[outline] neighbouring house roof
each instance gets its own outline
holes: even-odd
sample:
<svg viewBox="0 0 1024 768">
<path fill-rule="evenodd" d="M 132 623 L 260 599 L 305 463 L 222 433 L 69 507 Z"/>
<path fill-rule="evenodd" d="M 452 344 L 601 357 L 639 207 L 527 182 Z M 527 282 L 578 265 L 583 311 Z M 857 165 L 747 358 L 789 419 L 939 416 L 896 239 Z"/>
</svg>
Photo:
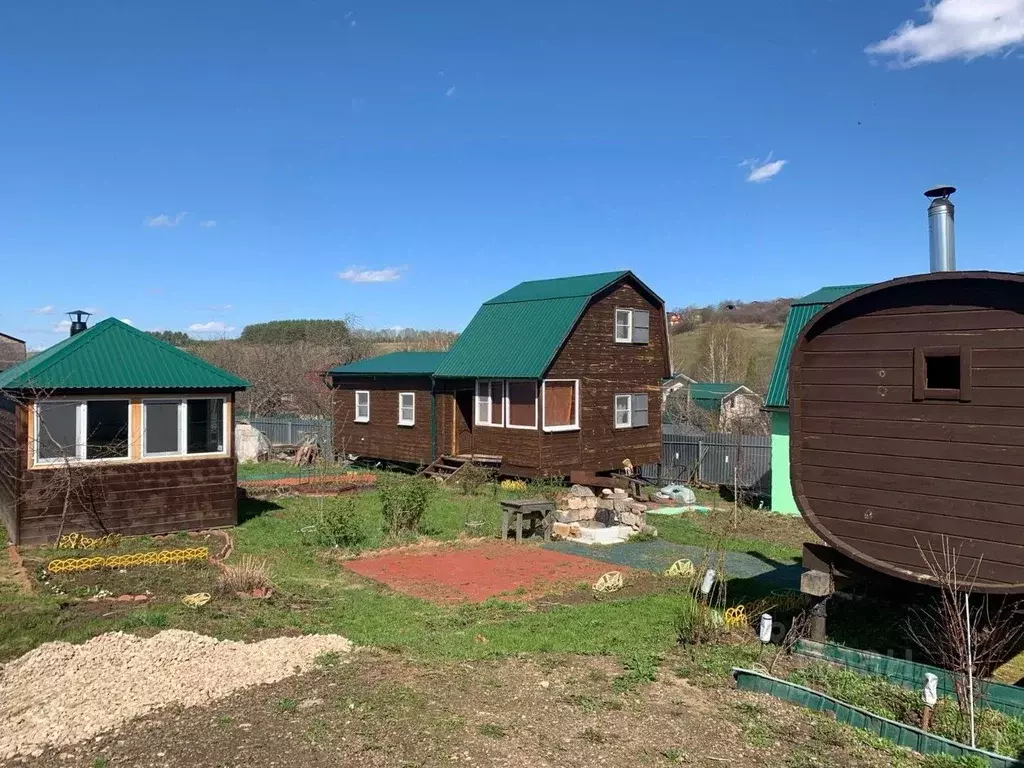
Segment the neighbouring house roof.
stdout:
<svg viewBox="0 0 1024 768">
<path fill-rule="evenodd" d="M 93 390 L 100 389 L 123 390 L 241 390 L 249 387 L 248 382 L 209 363 L 114 318 L 108 318 L 87 329 L 56 344 L 0 374 L 0 389 L 17 390 Z"/>
<path fill-rule="evenodd" d="M 791 356 L 801 332 L 810 320 L 820 311 L 833 302 L 855 291 L 868 286 L 869 284 L 826 286 L 794 302 L 791 307 L 785 324 L 764 404 L 765 409 L 788 409 L 789 364 Z"/>
<path fill-rule="evenodd" d="M 627 276 L 635 277 L 627 270 L 586 275 L 524 282 L 484 303 L 435 371 L 436 376 L 446 378 L 519 378 L 534 379 L 542 377 L 594 295 Z M 658 302 L 663 301 L 641 282 L 636 280 L 640 287 Z"/>
<path fill-rule="evenodd" d="M 740 390 L 752 392 L 740 382 L 695 382 L 689 385 L 689 398 L 693 404 L 705 410 L 717 412 L 721 409 L 722 401 L 728 396 Z"/>
<path fill-rule="evenodd" d="M 356 376 L 393 375 L 432 375 L 447 353 L 438 352 L 398 351 L 334 367 L 328 372 L 333 375 Z"/>
<path fill-rule="evenodd" d="M 0 340 L 6 340 L 12 342 L 24 344 L 25 342 L 24 340 L 2 332 L 0 332 Z"/>
</svg>

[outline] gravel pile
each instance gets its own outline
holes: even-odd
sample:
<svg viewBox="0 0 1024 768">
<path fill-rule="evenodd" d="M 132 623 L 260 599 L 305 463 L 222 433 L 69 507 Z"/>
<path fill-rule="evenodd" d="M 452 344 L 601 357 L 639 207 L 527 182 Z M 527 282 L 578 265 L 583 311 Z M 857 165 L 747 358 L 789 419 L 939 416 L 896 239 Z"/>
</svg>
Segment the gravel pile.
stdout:
<svg viewBox="0 0 1024 768">
<path fill-rule="evenodd" d="M 149 639 L 119 632 L 102 635 L 80 645 L 58 642 L 45 644 L 0 668 L 0 762 L 21 754 L 39 755 L 48 747 L 59 747 L 85 740 L 149 712 L 170 705 L 193 706 L 212 702 L 245 687 L 274 682 L 308 669 L 319 654 L 327 652 L 350 653 L 352 644 L 339 635 L 315 635 L 271 639 L 251 644 L 216 639 L 186 631 L 166 630 Z"/>
</svg>

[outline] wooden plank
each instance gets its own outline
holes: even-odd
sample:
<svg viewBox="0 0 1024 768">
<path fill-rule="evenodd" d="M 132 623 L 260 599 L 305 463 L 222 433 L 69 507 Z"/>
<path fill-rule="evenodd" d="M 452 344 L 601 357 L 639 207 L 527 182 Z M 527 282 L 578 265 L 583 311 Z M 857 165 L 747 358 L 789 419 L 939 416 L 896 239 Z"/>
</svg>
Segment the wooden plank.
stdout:
<svg viewBox="0 0 1024 768">
<path fill-rule="evenodd" d="M 824 368 L 854 368 L 875 369 L 902 368 L 912 369 L 913 363 L 913 353 L 910 349 L 893 351 L 851 351 L 843 350 L 827 352 L 807 351 L 802 358 L 803 373 L 813 369 Z"/>
<path fill-rule="evenodd" d="M 853 418 L 825 418 L 809 417 L 802 420 L 802 431 L 805 436 L 816 435 L 845 435 L 932 441 L 967 444 L 1006 446 L 1024 446 L 1024 426 L 1011 427 L 976 424 L 949 424 L 908 421 L 872 420 Z"/>
<path fill-rule="evenodd" d="M 908 404 L 914 402 L 912 386 L 894 386 L 886 383 L 867 385 L 844 384 L 826 385 L 805 384 L 801 383 L 798 390 L 800 398 L 806 403 L 815 402 L 840 402 L 849 404 L 870 403 L 895 403 Z M 971 407 L 993 407 L 1003 409 L 1024 409 L 1024 399 L 1019 388 L 1008 386 L 994 386 L 984 387 L 974 386 L 970 397 Z"/>
<path fill-rule="evenodd" d="M 1009 329 L 973 330 L 938 332 L 897 332 L 881 334 L 825 333 L 813 339 L 808 345 L 808 351 L 821 352 L 854 351 L 890 351 L 911 350 L 916 347 L 966 344 L 987 349 L 1011 349 L 1024 347 L 1024 329 Z"/>
<path fill-rule="evenodd" d="M 916 459 L 911 457 L 885 456 L 836 451 L 822 451 L 805 448 L 801 453 L 804 466 L 811 466 L 862 470 L 886 474 L 940 480 L 952 480 L 1004 485 L 1021 488 L 1021 473 L 1002 466 L 994 466 L 978 462 L 931 459 Z"/>
<path fill-rule="evenodd" d="M 895 367 L 879 368 L 832 367 L 828 368 L 805 369 L 802 373 L 801 379 L 802 385 L 836 385 L 909 386 L 913 385 L 913 371 L 911 367 L 899 368 Z"/>
<path fill-rule="evenodd" d="M 896 333 L 937 333 L 979 331 L 1021 331 L 1024 327 L 1024 316 L 1020 312 L 987 308 L 965 308 L 958 311 L 931 311 L 909 308 L 897 315 L 874 312 L 844 320 L 836 329 L 843 334 L 860 334 L 880 336 Z"/>
<path fill-rule="evenodd" d="M 850 418 L 874 420 L 902 421 L 937 424 L 971 424 L 997 426 L 1024 426 L 1024 408 L 1004 408 L 978 405 L 974 401 L 966 408 L 961 403 L 947 402 L 904 403 L 894 402 L 862 402 L 853 407 L 848 403 L 841 401 L 802 401 L 791 404 L 791 412 L 802 417 Z M 794 433 L 798 427 L 794 419 Z"/>
<path fill-rule="evenodd" d="M 1014 468 L 1024 467 L 1024 447 L 997 445 L 971 445 L 957 444 L 947 441 L 880 437 L 857 437 L 845 435 L 817 434 L 805 431 L 800 442 L 802 448 L 814 451 L 828 451 L 917 459 L 934 459 L 952 461 L 969 461 L 974 463 L 1006 465 Z"/>
</svg>

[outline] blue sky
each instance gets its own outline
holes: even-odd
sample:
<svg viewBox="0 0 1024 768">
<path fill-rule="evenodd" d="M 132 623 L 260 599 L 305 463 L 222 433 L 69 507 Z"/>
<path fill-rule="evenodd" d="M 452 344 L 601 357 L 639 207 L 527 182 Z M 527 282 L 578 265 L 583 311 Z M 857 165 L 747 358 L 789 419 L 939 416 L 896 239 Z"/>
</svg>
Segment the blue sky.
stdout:
<svg viewBox="0 0 1024 768">
<path fill-rule="evenodd" d="M 790 0 L 726 3 L 666 2 L 304 2 L 59 3 L 39 1 L 0 8 L 0 329 L 43 347 L 63 337 L 60 312 L 83 305 L 147 328 L 204 328 L 216 336 L 264 319 L 358 315 L 363 325 L 461 329 L 480 302 L 521 280 L 619 268 L 632 268 L 672 305 L 800 295 L 823 284 L 873 281 L 928 268 L 924 188 L 941 182 L 957 185 L 958 265 L 964 269 L 1022 270 L 1017 239 L 1022 165 L 1024 0 L 943 0 L 927 11 L 918 0 Z"/>
</svg>

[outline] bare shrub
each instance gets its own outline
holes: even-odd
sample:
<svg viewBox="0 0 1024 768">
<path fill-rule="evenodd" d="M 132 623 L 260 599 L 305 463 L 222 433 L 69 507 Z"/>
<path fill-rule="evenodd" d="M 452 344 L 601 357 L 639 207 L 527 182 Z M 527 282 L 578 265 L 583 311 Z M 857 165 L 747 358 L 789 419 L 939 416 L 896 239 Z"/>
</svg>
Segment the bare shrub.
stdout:
<svg viewBox="0 0 1024 768">
<path fill-rule="evenodd" d="M 238 564 L 224 564 L 218 582 L 219 586 L 225 591 L 250 593 L 259 590 L 269 590 L 272 585 L 269 566 L 265 559 L 259 559 L 250 555 L 245 555 Z"/>
</svg>

